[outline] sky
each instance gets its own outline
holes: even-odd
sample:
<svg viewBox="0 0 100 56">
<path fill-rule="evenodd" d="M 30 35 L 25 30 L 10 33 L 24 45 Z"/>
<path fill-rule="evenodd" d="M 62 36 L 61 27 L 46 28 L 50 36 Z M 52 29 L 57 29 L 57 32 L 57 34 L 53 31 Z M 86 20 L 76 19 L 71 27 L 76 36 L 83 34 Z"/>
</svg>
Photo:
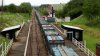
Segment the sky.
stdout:
<svg viewBox="0 0 100 56">
<path fill-rule="evenodd" d="M 38 6 L 42 4 L 55 4 L 66 3 L 70 1 L 71 0 L 3 0 L 4 1 L 4 5 L 8 5 L 12 3 L 16 5 L 19 5 L 23 2 L 30 2 L 32 4 L 30 5 L 37 6 Z M 2 1 L 2 0 L 0 0 L 0 6 Z"/>
</svg>

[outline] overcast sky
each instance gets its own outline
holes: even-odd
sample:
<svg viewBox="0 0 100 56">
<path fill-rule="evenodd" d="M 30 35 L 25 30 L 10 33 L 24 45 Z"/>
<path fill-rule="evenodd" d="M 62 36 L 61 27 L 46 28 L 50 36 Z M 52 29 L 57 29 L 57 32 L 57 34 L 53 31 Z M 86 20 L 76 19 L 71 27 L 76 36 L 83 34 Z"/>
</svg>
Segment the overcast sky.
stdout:
<svg viewBox="0 0 100 56">
<path fill-rule="evenodd" d="M 8 5 L 12 3 L 17 4 L 15 5 L 20 5 L 20 3 L 25 2 L 29 2 L 34 6 L 44 4 L 53 4 L 66 3 L 70 1 L 71 0 L 4 0 L 4 4 L 7 5 Z M 1 6 L 1 1 L 3 0 L 0 0 L 0 4 Z"/>
</svg>

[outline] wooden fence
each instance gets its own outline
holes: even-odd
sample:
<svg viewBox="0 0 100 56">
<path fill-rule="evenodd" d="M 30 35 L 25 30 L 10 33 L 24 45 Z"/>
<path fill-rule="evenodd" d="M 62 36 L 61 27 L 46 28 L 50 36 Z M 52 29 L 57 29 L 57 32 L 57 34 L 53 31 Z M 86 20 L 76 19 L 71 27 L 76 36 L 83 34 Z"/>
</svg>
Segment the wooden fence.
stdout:
<svg viewBox="0 0 100 56">
<path fill-rule="evenodd" d="M 6 42 L 1 44 L 0 47 L 0 56 L 6 56 L 8 52 L 12 45 L 13 41 L 13 39 L 8 43 Z"/>
<path fill-rule="evenodd" d="M 74 38 L 72 38 L 72 43 L 78 47 L 78 49 L 79 47 L 81 51 L 82 51 L 89 56 L 96 56 L 96 54 L 95 54 L 86 47 L 86 42 L 84 42 L 84 44 L 78 41 Z"/>
</svg>

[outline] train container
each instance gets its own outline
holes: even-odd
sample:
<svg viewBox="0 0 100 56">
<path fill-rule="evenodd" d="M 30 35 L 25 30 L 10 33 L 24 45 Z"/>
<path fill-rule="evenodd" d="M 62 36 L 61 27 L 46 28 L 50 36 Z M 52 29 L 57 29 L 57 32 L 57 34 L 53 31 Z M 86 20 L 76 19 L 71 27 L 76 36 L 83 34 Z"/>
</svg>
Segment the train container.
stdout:
<svg viewBox="0 0 100 56">
<path fill-rule="evenodd" d="M 55 56 L 62 56 L 58 48 L 56 47 L 52 47 L 52 55 Z"/>
<path fill-rule="evenodd" d="M 64 39 L 60 36 L 47 36 L 47 43 L 50 45 L 57 45 L 64 44 Z"/>
<path fill-rule="evenodd" d="M 42 25 L 48 24 L 47 21 L 43 20 L 39 20 Z"/>
<path fill-rule="evenodd" d="M 62 46 L 62 49 L 65 51 L 68 56 L 80 56 L 78 55 L 77 54 L 72 48 L 65 47 L 67 46 Z"/>
<path fill-rule="evenodd" d="M 43 27 L 51 27 L 51 25 L 47 24 L 43 25 L 41 26 Z"/>
<path fill-rule="evenodd" d="M 55 22 L 55 18 L 52 17 L 48 17 L 47 20 L 47 22 Z"/>
<path fill-rule="evenodd" d="M 54 30 L 45 30 L 44 32 L 46 33 L 44 34 L 48 36 L 49 35 L 59 35 L 58 32 L 57 32 Z"/>
<path fill-rule="evenodd" d="M 45 30 L 54 30 L 54 28 L 50 25 L 42 25 L 44 31 Z"/>
<path fill-rule="evenodd" d="M 80 56 L 78 55 L 77 54 L 72 48 L 67 48 L 66 46 L 62 45 L 59 45 L 55 46 L 51 46 L 51 50 L 50 50 L 52 55 L 55 56 Z"/>
</svg>

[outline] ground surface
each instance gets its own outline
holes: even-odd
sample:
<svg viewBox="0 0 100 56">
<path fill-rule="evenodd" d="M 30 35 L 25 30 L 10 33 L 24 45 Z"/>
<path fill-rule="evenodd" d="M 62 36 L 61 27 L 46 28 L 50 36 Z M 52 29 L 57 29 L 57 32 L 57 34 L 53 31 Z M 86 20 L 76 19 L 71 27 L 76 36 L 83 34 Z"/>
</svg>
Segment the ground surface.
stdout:
<svg viewBox="0 0 100 56">
<path fill-rule="evenodd" d="M 19 33 L 19 34 L 16 40 L 18 41 L 14 42 L 7 56 L 24 56 L 24 52 L 26 43 L 27 35 L 28 35 L 28 31 L 29 23 L 26 23 L 22 29 Z"/>
</svg>

